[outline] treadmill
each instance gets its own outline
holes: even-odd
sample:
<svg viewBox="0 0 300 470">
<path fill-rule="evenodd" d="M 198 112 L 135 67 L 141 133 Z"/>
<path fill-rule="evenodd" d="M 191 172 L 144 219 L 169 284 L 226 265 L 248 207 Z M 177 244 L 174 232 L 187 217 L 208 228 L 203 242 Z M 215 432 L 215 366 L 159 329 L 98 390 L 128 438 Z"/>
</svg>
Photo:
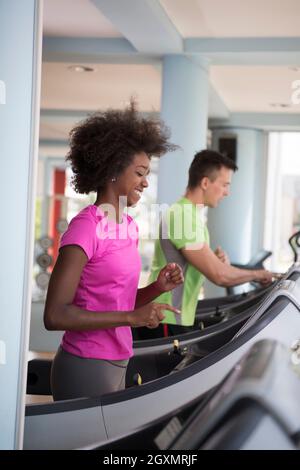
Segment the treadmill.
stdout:
<svg viewBox="0 0 300 470">
<path fill-rule="evenodd" d="M 214 325 L 222 321 L 223 322 L 235 314 L 238 314 L 252 306 L 256 305 L 271 291 L 274 286 L 274 282 L 272 285 L 254 290 L 247 293 L 233 296 L 236 300 L 233 302 L 225 302 L 222 300 L 228 298 L 219 298 L 209 299 L 205 299 L 198 302 L 198 305 L 203 302 L 203 306 L 201 308 L 197 307 L 194 325 L 191 329 L 196 331 L 204 329 L 209 326 Z M 144 332 L 145 327 L 134 328 L 133 333 L 134 343 L 145 342 L 150 340 L 154 341 L 164 337 L 163 336 L 159 337 L 153 336 L 153 338 L 144 338 L 142 333 L 141 335 L 139 331 Z M 174 338 L 178 335 L 170 336 L 168 338 Z"/>
<path fill-rule="evenodd" d="M 236 334 L 231 341 L 204 357 L 201 356 L 201 348 L 197 348 L 195 343 L 187 364 L 171 374 L 136 387 L 94 398 L 84 398 L 51 403 L 30 405 L 26 407 L 24 442 L 24 449 L 74 449 L 83 447 L 95 442 L 102 442 L 121 435 L 166 415 L 174 410 L 187 404 L 206 393 L 218 384 L 227 374 L 233 366 L 254 343 L 261 339 L 270 338 L 280 341 L 288 347 L 298 338 L 297 333 L 300 329 L 300 278 L 299 264 L 287 273 L 287 280 L 279 281 L 272 291 L 248 320 L 248 328 Z"/>
<path fill-rule="evenodd" d="M 200 324 L 203 328 L 209 325 L 217 323 L 224 319 L 223 310 L 227 308 L 234 308 L 244 304 L 245 308 L 258 302 L 263 296 L 269 292 L 272 286 L 262 287 L 257 283 L 250 283 L 256 287 L 246 292 L 235 294 L 234 287 L 227 288 L 228 295 L 220 297 L 204 299 L 198 301 L 195 317 L 195 328 L 198 328 Z M 247 265 L 232 264 L 234 266 L 243 269 L 263 269 L 263 262 L 273 253 L 266 250 L 260 250 L 250 261 Z M 148 339 L 151 334 L 144 326 L 139 328 L 135 328 L 133 334 L 134 340 L 139 341 Z M 147 331 L 146 338 L 143 337 L 143 332 Z M 153 331 L 153 340 L 155 334 Z"/>
<path fill-rule="evenodd" d="M 272 254 L 272 252 L 268 250 L 262 249 L 261 249 L 253 256 L 247 264 L 232 263 L 232 265 L 238 268 L 243 269 L 264 269 L 264 261 L 269 258 Z M 228 287 L 226 290 L 228 295 L 232 294 L 231 295 L 236 293 L 237 289 L 238 286 L 231 286 L 233 287 Z M 250 283 L 246 283 L 246 285 L 254 286 L 256 285 L 255 281 Z"/>
<path fill-rule="evenodd" d="M 271 340 L 264 340 L 254 344 L 248 353 L 231 371 L 218 387 L 216 387 L 198 407 L 171 440 L 165 448 L 175 450 L 185 449 L 244 450 L 295 450 L 299 448 L 300 414 L 300 404 L 299 400 L 300 384 L 299 380 L 300 366 L 299 356 L 295 350 Z"/>
<path fill-rule="evenodd" d="M 126 375 L 126 388 L 137 384 L 141 379 L 144 383 L 166 375 L 181 361 L 182 357 L 186 355 L 190 346 L 196 342 L 201 343 L 202 353 L 203 357 L 229 341 L 253 313 L 259 304 L 272 288 L 268 287 L 267 289 L 262 289 L 257 295 L 249 297 L 247 299 L 237 303 L 232 307 L 226 307 L 218 312 L 219 320 L 210 326 L 202 328 L 202 320 L 195 324 L 194 331 L 171 337 L 159 338 L 148 340 L 134 341 L 134 356 L 130 359 Z M 48 359 L 32 359 L 28 364 L 27 393 L 35 395 L 51 395 L 50 378 L 50 374 L 52 361 Z M 297 272 L 298 268 L 296 265 L 291 268 L 290 272 Z"/>
<path fill-rule="evenodd" d="M 266 339 L 255 343 L 250 349 L 233 367 L 221 383 L 199 398 L 169 414 L 118 438 L 99 444 L 95 443 L 85 448 L 89 450 L 130 450 L 145 449 L 154 451 L 163 450 L 194 450 L 205 449 L 234 450 L 241 449 L 246 450 L 279 449 L 289 450 L 298 448 L 298 433 L 300 429 L 300 406 L 298 398 L 300 387 L 299 377 L 300 361 L 294 358 L 289 349 L 278 342 Z"/>
<path fill-rule="evenodd" d="M 230 340 L 256 309 L 263 296 L 258 296 L 255 303 L 251 300 L 242 302 L 233 308 L 226 308 L 218 313 L 222 318 L 215 323 L 203 329 L 200 322 L 193 331 L 172 337 L 163 337 L 150 340 L 134 341 L 134 355 L 130 360 L 127 368 L 126 377 L 126 388 L 136 385 L 140 380 L 144 383 L 166 375 L 171 372 L 187 353 L 191 345 L 196 342 L 201 342 L 203 356 L 215 350 Z M 51 395 L 50 376 L 52 361 L 48 359 L 39 359 L 29 360 L 28 367 L 27 393 L 33 395 Z"/>
</svg>

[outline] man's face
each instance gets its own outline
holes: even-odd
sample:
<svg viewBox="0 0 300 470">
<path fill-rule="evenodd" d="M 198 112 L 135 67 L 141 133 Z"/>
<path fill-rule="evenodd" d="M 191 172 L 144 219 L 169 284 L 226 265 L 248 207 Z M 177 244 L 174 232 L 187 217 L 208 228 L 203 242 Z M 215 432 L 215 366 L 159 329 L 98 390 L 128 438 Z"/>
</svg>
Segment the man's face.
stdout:
<svg viewBox="0 0 300 470">
<path fill-rule="evenodd" d="M 208 177 L 204 183 L 205 188 L 204 193 L 204 204 L 209 207 L 213 208 L 217 207 L 220 201 L 225 197 L 229 195 L 231 180 L 233 171 L 231 169 L 224 167 L 220 168 L 222 169 L 216 171 L 212 178 L 212 182 Z"/>
</svg>

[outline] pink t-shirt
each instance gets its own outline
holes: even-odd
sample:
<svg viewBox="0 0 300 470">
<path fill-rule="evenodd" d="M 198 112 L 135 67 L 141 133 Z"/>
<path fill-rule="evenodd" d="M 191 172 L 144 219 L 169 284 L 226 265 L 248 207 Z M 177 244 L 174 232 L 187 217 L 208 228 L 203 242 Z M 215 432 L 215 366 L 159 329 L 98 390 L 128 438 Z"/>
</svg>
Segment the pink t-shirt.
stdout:
<svg viewBox="0 0 300 470">
<path fill-rule="evenodd" d="M 73 300 L 73 304 L 85 310 L 101 312 L 118 311 L 129 311 L 134 309 L 141 266 L 141 261 L 138 251 L 138 228 L 132 218 L 124 214 L 122 223 L 118 224 L 107 218 L 102 210 L 93 204 L 84 209 L 72 219 L 67 230 L 62 236 L 60 247 L 68 245 L 77 245 L 81 247 L 89 259 L 82 272 L 77 290 Z M 131 327 L 125 326 L 106 329 L 79 331 L 66 331 L 62 340 L 62 348 L 72 354 L 87 358 L 118 360 L 126 359 L 133 356 Z"/>
</svg>

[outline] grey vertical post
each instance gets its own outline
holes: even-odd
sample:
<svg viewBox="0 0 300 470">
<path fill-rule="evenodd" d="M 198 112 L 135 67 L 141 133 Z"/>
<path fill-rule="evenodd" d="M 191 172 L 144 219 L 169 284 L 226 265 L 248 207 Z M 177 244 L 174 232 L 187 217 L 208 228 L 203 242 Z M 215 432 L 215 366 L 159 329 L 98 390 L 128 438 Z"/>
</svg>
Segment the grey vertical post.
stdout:
<svg viewBox="0 0 300 470">
<path fill-rule="evenodd" d="M 165 156 L 160 160 L 158 178 L 158 203 L 173 203 L 184 193 L 188 180 L 188 169 L 196 151 L 206 148 L 207 133 L 209 81 L 208 76 L 208 63 L 206 59 L 195 59 L 179 55 L 168 55 L 163 58 L 163 82 L 161 116 L 163 120 L 171 130 L 171 141 L 182 148 Z"/>
<path fill-rule="evenodd" d="M 0 449 L 22 449 L 26 385 L 31 295 L 34 227 L 34 207 L 36 179 L 38 141 L 41 52 L 42 26 L 42 0 L 0 0 L 0 81 L 5 84 L 6 92 L 5 103 L 0 104 L 0 160 L 1 164 L 0 181 L 1 221 L 0 241 L 1 249 L 0 289 Z"/>
<path fill-rule="evenodd" d="M 208 209 L 208 225 L 212 249 L 219 245 L 227 252 L 232 262 L 243 264 L 248 262 L 255 253 L 263 247 L 264 216 L 265 206 L 266 155 L 265 135 L 262 130 L 229 127 L 221 129 L 213 129 L 212 147 L 217 151 L 219 138 L 229 136 L 235 136 L 237 140 L 237 159 L 238 171 L 233 175 L 230 195 L 223 200 L 216 209 Z M 224 289 L 206 281 L 205 286 L 205 297 L 211 297 L 225 295 Z M 244 288 L 240 286 L 240 293 Z"/>
<path fill-rule="evenodd" d="M 234 128 L 214 129 L 213 134 L 213 149 L 218 150 L 218 139 L 229 134 L 237 138 L 237 159 L 238 171 L 233 175 L 230 195 L 223 200 L 216 209 L 208 209 L 208 224 L 210 231 L 212 246 L 221 245 L 228 253 L 233 262 L 241 263 L 247 263 L 254 254 L 262 247 L 264 218 L 264 202 L 265 166 L 266 156 L 264 134 L 262 130 Z"/>
</svg>

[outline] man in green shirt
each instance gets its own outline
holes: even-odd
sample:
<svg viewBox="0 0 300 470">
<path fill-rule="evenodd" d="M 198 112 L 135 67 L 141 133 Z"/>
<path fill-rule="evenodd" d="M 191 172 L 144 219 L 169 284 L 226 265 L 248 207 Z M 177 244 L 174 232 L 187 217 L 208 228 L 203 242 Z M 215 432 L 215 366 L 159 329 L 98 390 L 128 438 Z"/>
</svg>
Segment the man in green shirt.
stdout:
<svg viewBox="0 0 300 470">
<path fill-rule="evenodd" d="M 185 279 L 184 284 L 170 292 L 165 293 L 157 298 L 157 302 L 167 303 L 181 310 L 181 314 L 165 311 L 165 317 L 162 323 L 168 324 L 169 334 L 179 334 L 189 330 L 194 323 L 195 315 L 200 288 L 203 284 L 205 277 L 219 286 L 228 287 L 256 280 L 265 286 L 272 282 L 272 274 L 265 270 L 251 270 L 239 269 L 231 266 L 227 255 L 219 246 L 214 253 L 209 246 L 209 235 L 206 223 L 204 211 L 205 207 L 215 208 L 224 197 L 228 196 L 233 172 L 237 170 L 235 163 L 230 159 L 217 152 L 210 150 L 204 150 L 196 154 L 189 170 L 189 180 L 185 195 L 169 208 L 162 217 L 159 230 L 159 236 L 155 244 L 155 249 L 150 278 L 150 282 L 155 279 L 163 266 L 170 262 L 177 262 L 182 268 Z M 152 332 L 161 335 L 162 331 Z"/>
</svg>

